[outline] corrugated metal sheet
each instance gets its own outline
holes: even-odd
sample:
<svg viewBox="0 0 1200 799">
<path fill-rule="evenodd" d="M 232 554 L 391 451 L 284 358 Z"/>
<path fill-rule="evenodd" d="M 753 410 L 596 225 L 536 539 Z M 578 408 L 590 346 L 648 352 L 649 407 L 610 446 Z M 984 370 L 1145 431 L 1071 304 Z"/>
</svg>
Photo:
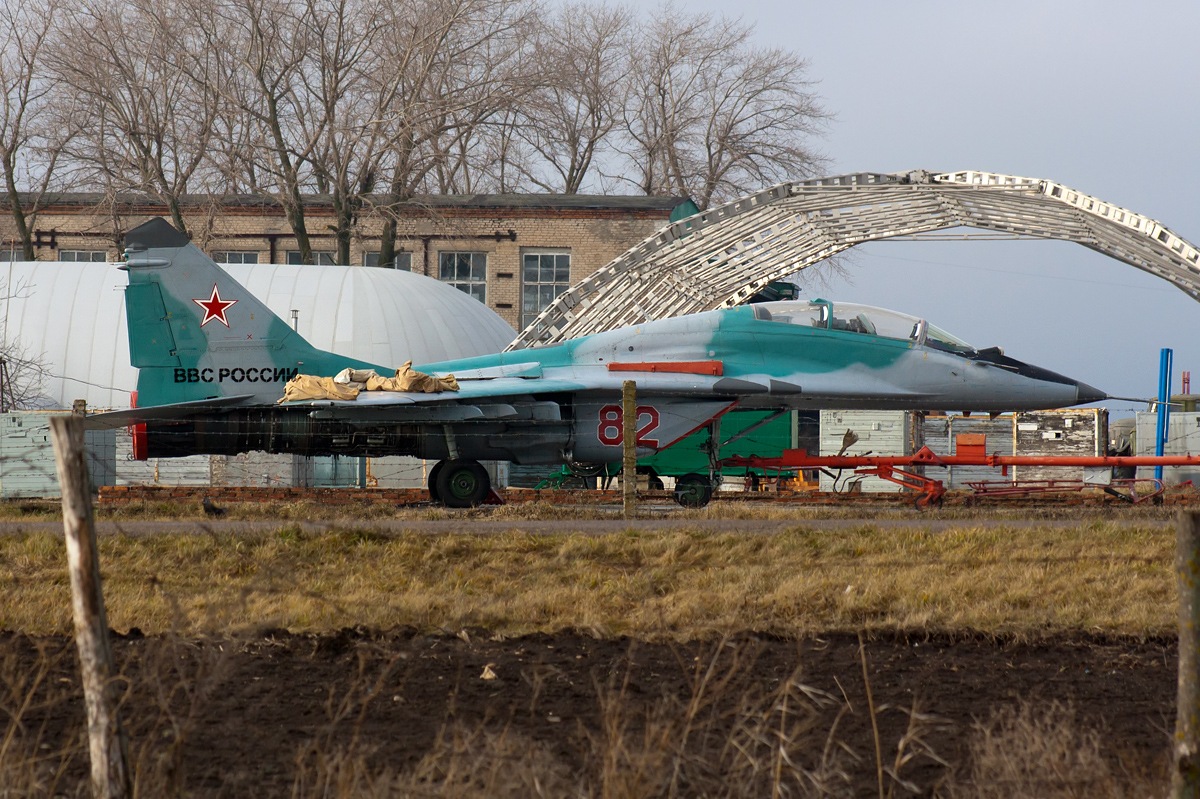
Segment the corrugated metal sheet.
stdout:
<svg viewBox="0 0 1200 799">
<path fill-rule="evenodd" d="M 223 266 L 230 274 L 287 321 L 293 308 L 299 311 L 297 330 L 315 346 L 375 363 L 399 365 L 410 359 L 419 364 L 500 351 L 517 333 L 492 310 L 460 291 L 433 279 L 403 271 L 357 267 L 254 264 Z M 11 344 L 24 345 L 31 354 L 38 354 L 52 376 L 42 388 L 46 407 L 70 407 L 73 399 L 85 399 L 91 408 L 121 408 L 129 406 L 129 394 L 136 386 L 136 372 L 129 364 L 123 296 L 125 276 L 115 265 L 60 262 L 7 262 L 0 266 L 0 280 L 7 286 L 0 337 Z"/>
<path fill-rule="evenodd" d="M 1200 453 L 1200 413 L 1183 411 L 1170 414 L 1168 435 L 1164 450 L 1165 454 L 1179 455 Z M 1136 427 L 1134 455 L 1154 455 L 1157 426 L 1157 414 L 1153 412 L 1139 412 L 1135 414 Z M 1171 486 L 1191 479 L 1194 485 L 1200 486 L 1200 470 L 1192 467 L 1164 467 L 1163 474 L 1164 481 Z M 1139 467 L 1137 476 L 1141 478 L 1152 478 L 1154 473 L 1154 467 Z"/>
<path fill-rule="evenodd" d="M 858 441 L 845 452 L 851 455 L 909 455 L 918 448 L 921 431 L 916 422 L 918 415 L 906 411 L 828 410 L 822 410 L 820 414 L 820 455 L 837 455 L 842 447 L 843 437 L 848 429 L 859 435 Z M 862 492 L 895 492 L 901 490 L 897 484 L 874 477 L 851 476 L 850 471 L 843 471 L 836 480 L 823 473 L 820 478 L 820 490 L 825 491 L 850 491 L 850 484 L 857 483 Z"/>
<path fill-rule="evenodd" d="M 1107 410 L 1086 408 L 1041 411 L 1002 415 L 992 418 L 988 416 L 930 415 L 923 422 L 924 444 L 937 454 L 956 454 L 957 436 L 965 433 L 986 435 L 986 451 L 991 454 L 1014 455 L 1104 455 L 1107 439 Z M 982 466 L 957 466 L 944 469 L 928 469 L 928 475 L 942 480 L 948 488 L 966 488 L 970 482 L 1056 479 L 1079 480 L 1084 476 L 1082 467 L 1011 467 L 1007 477 L 997 468 Z"/>
<path fill-rule="evenodd" d="M 295 456 L 290 454 L 274 454 L 259 452 L 252 452 L 229 456 L 212 456 L 210 466 L 212 485 L 229 486 L 288 487 L 294 485 L 295 469 Z"/>
<path fill-rule="evenodd" d="M 43 412 L 17 412 L 0 416 L 0 499 L 56 497 L 60 495 L 53 447 L 50 440 L 49 419 L 55 414 Z M 93 487 L 112 484 L 114 431 L 85 431 L 85 441 L 88 451 L 88 467 Z"/>
<path fill-rule="evenodd" d="M 426 488 L 428 472 L 436 462 L 413 457 L 393 456 L 369 459 L 367 464 L 368 484 L 373 487 L 386 488 Z"/>
<path fill-rule="evenodd" d="M 194 486 L 211 484 L 210 456 L 198 455 L 180 458 L 164 458 L 139 461 L 132 459 L 132 440 L 128 428 L 123 428 L 116 431 L 115 451 L 116 455 L 116 485 L 167 485 Z"/>
<path fill-rule="evenodd" d="M 44 414 L 9 414 L 0 417 L 0 496 L 6 498 L 55 496 L 58 492 L 54 458 L 49 436 L 48 417 Z"/>
</svg>

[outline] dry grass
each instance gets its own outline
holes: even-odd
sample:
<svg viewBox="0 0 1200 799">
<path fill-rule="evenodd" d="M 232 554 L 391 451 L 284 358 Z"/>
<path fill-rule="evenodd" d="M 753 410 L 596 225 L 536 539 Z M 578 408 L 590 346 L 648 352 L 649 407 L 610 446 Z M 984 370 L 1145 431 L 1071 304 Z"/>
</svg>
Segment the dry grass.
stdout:
<svg viewBox="0 0 1200 799">
<path fill-rule="evenodd" d="M 395 663 L 376 669 L 362 668 L 325 700 L 324 721 L 296 752 L 290 791 L 280 784 L 258 785 L 261 795 L 345 799 L 368 797 L 526 797 L 608 799 L 703 797 L 809 797 L 819 799 L 851 795 L 856 789 L 855 771 L 870 761 L 871 742 L 846 740 L 838 724 L 852 710 L 845 701 L 805 685 L 797 674 L 767 686 L 755 670 L 757 654 L 754 644 L 715 641 L 708 655 L 679 665 L 690 676 L 682 695 L 630 696 L 624 672 L 617 670 L 598 692 L 600 726 L 581 736 L 566 736 L 559 747 L 532 739 L 504 725 L 446 723 L 421 760 L 403 770 L 388 763 L 359 729 L 368 705 L 395 679 Z M 186 758 L 180 756 L 192 743 L 193 721 L 204 710 L 208 693 L 220 684 L 220 655 L 169 638 L 135 672 L 124 677 L 128 696 L 151 697 L 123 710 L 127 725 L 132 718 L 131 776 L 136 797 L 210 795 L 189 785 Z M 86 796 L 86 747 L 82 733 L 62 742 L 26 722 L 32 717 L 57 712 L 78 715 L 81 733 L 83 722 L 78 690 L 47 685 L 44 676 L 60 671 L 69 651 L 43 656 L 30 680 L 0 663 L 4 678 L 15 678 L 26 691 L 0 697 L 0 709 L 10 714 L 0 755 L 0 796 Z M 891 761 L 883 795 L 892 796 L 929 788 L 906 781 L 906 767 L 919 756 L 942 762 L 932 751 L 910 752 L 924 722 L 914 714 L 914 722 L 900 739 L 884 742 Z M 253 771 L 253 746 L 247 746 L 247 763 L 228 763 L 229 773 Z"/>
<path fill-rule="evenodd" d="M 1116 799 L 1158 795 L 1158 791 L 1148 791 L 1145 780 L 1136 780 L 1117 772 L 1101 752 L 1101 732 L 1080 726 L 1072 706 L 1052 701 L 1045 705 L 1022 704 L 999 708 L 987 720 L 976 725 L 970 740 L 970 765 L 965 776 L 951 783 L 948 790 L 951 799 Z"/>
<path fill-rule="evenodd" d="M 1174 626 L 1173 529 L 1169 524 L 1128 525 L 1097 521 L 1070 527 L 956 525 L 944 530 L 881 529 L 869 523 L 832 531 L 806 529 L 803 521 L 778 534 L 756 535 L 751 521 L 743 532 L 717 533 L 689 530 L 588 535 L 569 532 L 535 535 L 513 532 L 484 536 L 379 532 L 368 523 L 312 534 L 285 523 L 271 532 L 239 535 L 102 536 L 100 546 L 110 624 L 119 630 L 136 626 L 149 633 L 172 631 L 185 635 L 260 627 L 319 630 L 358 625 L 385 627 L 412 625 L 422 629 L 484 627 L 507 635 L 575 627 L 606 635 L 691 638 L 754 629 L 787 635 L 817 631 L 874 629 L 967 630 L 1023 635 L 1075 630 L 1144 634 L 1168 633 Z M 0 575 L 9 598 L 0 609 L 0 627 L 34 633 L 62 633 L 70 630 L 68 587 L 62 541 L 46 533 L 0 536 Z"/>
<path fill-rule="evenodd" d="M 727 651 L 725 642 L 718 642 L 707 657 L 694 660 L 689 670 L 689 691 L 684 697 L 664 696 L 646 706 L 631 702 L 618 674 L 600 691 L 601 727 L 591 735 L 590 770 L 595 776 L 589 795 L 605 798 L 703 796 L 716 797 L 843 796 L 852 792 L 852 773 L 866 753 L 862 746 L 847 744 L 838 734 L 838 721 L 850 708 L 834 697 L 804 684 L 798 671 L 773 687 L 765 687 L 754 669 L 756 654 L 752 647 L 740 646 Z M 834 721 L 823 721 L 821 710 L 838 709 L 823 716 Z"/>
<path fill-rule="evenodd" d="M 74 739 L 66 741 L 50 740 L 47 734 L 46 714 L 53 709 L 67 704 L 72 698 L 71 690 L 51 677 L 60 655 L 50 655 L 42 648 L 32 670 L 19 660 L 15 652 L 8 650 L 0 660 L 0 718 L 4 719 L 0 741 L 0 797 L 60 796 L 69 782 L 66 773 L 73 755 L 85 749 L 84 728 L 80 727 Z"/>
<path fill-rule="evenodd" d="M 1033 507 L 1015 501 L 970 506 L 963 504 L 964 497 L 951 493 L 949 504 L 934 511 L 916 511 L 909 502 L 890 501 L 885 497 L 874 501 L 839 504 L 779 502 L 747 499 L 734 491 L 701 509 L 682 509 L 666 498 L 643 498 L 640 510 L 643 517 L 658 516 L 667 507 L 672 518 L 706 520 L 770 520 L 847 519 L 933 519 L 966 521 L 988 519 L 1027 521 L 1031 519 L 1072 520 L 1138 519 L 1150 522 L 1172 520 L 1179 506 L 1128 505 L 1096 498 L 1098 504 L 1080 505 L 1053 502 Z M 352 516 L 359 519 L 436 520 L 510 519 L 518 521 L 589 520 L 599 518 L 620 518 L 619 504 L 597 504 L 594 499 L 574 501 L 570 492 L 552 498 L 518 497 L 511 504 L 458 511 L 425 504 L 410 506 L 367 501 L 348 505 L 323 503 L 311 500 L 230 503 L 220 502 L 229 520 L 334 521 Z M 100 505 L 95 508 L 96 519 L 113 521 L 205 519 L 199 500 L 138 500 Z M 59 519 L 60 501 L 31 499 L 0 502 L 0 521 Z"/>
<path fill-rule="evenodd" d="M 626 672 L 617 668 L 597 693 L 599 723 L 581 736 L 565 736 L 557 747 L 531 738 L 503 724 L 447 722 L 420 761 L 403 769 L 378 756 L 372 740 L 359 732 L 366 709 L 395 678 L 396 664 L 360 669 L 325 697 L 324 720 L 295 752 L 295 768 L 283 784 L 257 785 L 258 795 L 332 799 L 383 797 L 475 798 L 484 797 L 579 797 L 589 799 L 712 797 L 739 799 L 745 797 L 940 796 L 946 799 L 1121 799 L 1161 794 L 1163 775 L 1130 777 L 1102 754 L 1101 733 L 1080 724 L 1070 705 L 1023 703 L 1001 707 L 970 731 L 967 756 L 963 763 L 948 763 L 925 742 L 926 733 L 947 723 L 913 709 L 850 707 L 847 701 L 806 685 L 797 673 L 771 684 L 761 679 L 753 643 L 716 641 L 706 655 L 679 664 L 689 678 L 682 694 L 648 697 L 627 691 Z M 185 750 L 195 746 L 193 723 L 222 679 L 220 651 L 169 638 L 125 679 L 129 695 L 142 698 L 122 711 L 130 730 L 134 795 L 151 797 L 217 795 L 189 783 Z M 0 796 L 87 796 L 82 703 L 76 689 L 47 676 L 60 673 L 71 652 L 43 653 L 32 672 L 0 662 L 6 690 L 0 697 L 3 743 L 0 747 Z M 846 738 L 842 723 L 850 714 L 907 712 L 908 728 L 883 740 Z M 36 719 L 64 713 L 78 717 L 79 732 L 57 740 Z M 254 784 L 253 746 L 244 761 L 227 765 L 245 787 Z M 932 763 L 944 768 L 914 779 L 914 768 Z M 876 763 L 882 771 L 877 793 L 871 786 Z"/>
<path fill-rule="evenodd" d="M 369 518 L 320 533 L 305 532 L 298 520 L 324 517 L 304 505 L 276 507 L 269 518 L 281 521 L 270 533 L 107 535 L 99 542 L 110 625 L 168 637 L 131 680 L 143 702 L 131 749 L 138 795 L 187 795 L 188 775 L 184 751 L 201 709 L 221 683 L 224 665 L 217 651 L 188 644 L 189 636 L 273 627 L 321 631 L 357 625 L 452 630 L 482 626 L 502 635 L 577 628 L 603 635 L 695 639 L 751 629 L 789 635 L 836 630 L 973 630 L 1030 637 L 1072 631 L 1167 635 L 1174 629 L 1173 527 L 1159 510 L 1112 522 L 1102 513 L 1073 525 L 981 524 L 976 510 L 945 530 L 886 529 L 867 521 L 834 531 L 812 529 L 796 511 L 769 507 L 708 508 L 678 517 L 727 520 L 734 531 L 641 532 L 635 522 L 619 534 L 591 535 L 571 531 L 570 521 L 596 513 L 542 504 L 487 512 L 407 511 L 409 518 L 457 518 L 466 532 L 474 518 L 562 520 L 560 533 L 534 535 L 516 531 L 484 536 L 385 532 Z M 766 687 L 757 680 L 751 651 L 726 652 L 718 642 L 711 657 L 688 664 L 690 692 L 633 702 L 618 671 L 599 693 L 599 724 L 567 763 L 562 754 L 505 727 L 446 725 L 426 757 L 408 769 L 378 764 L 368 740 L 332 736 L 332 730 L 351 728 L 392 672 L 360 673 L 324 704 L 328 726 L 297 752 L 292 796 L 581 796 L 611 799 L 646 796 L 842 796 L 852 792 L 853 775 L 880 769 L 884 796 L 934 790 L 908 782 L 913 762 L 940 761 L 924 735 L 937 721 L 912 708 L 876 708 L 874 712 L 905 713 L 910 724 L 897 740 L 845 740 L 838 730 L 842 700 L 805 687 L 799 675 Z M 1001 708 L 972 733 L 971 753 L 940 795 L 1113 799 L 1151 793 L 1156 781 L 1133 782 L 1102 757 L 1099 733 L 1081 727 L 1067 706 Z M 0 795 L 82 795 L 69 766 L 84 757 L 82 736 L 47 741 L 36 719 L 78 697 L 53 679 L 55 664 L 47 657 L 32 671 L 1 661 Z M 0 626 L 31 634 L 71 631 L 64 548 L 59 537 L 32 533 L 0 536 L 0 576 L 7 588 Z M 755 520 L 792 519 L 784 532 L 756 535 Z M 121 518 L 159 518 L 161 510 L 143 505 Z M 20 518 L 53 516 L 35 507 Z M 377 517 L 406 519 L 391 509 Z"/>
</svg>

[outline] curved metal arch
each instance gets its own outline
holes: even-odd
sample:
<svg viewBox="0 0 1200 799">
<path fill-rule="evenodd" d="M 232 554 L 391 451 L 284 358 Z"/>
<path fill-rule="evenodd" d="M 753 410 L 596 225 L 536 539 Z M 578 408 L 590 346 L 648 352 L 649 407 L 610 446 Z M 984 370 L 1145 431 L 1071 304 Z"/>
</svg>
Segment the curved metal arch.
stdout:
<svg viewBox="0 0 1200 799">
<path fill-rule="evenodd" d="M 971 171 L 936 173 L 916 171 L 896 174 L 861 173 L 782 184 L 668 225 L 564 293 L 511 342 L 508 349 L 547 344 L 630 324 L 741 304 L 771 281 L 791 275 L 859 243 L 959 227 L 986 229 L 1017 236 L 1073 241 L 1167 280 L 1200 302 L 1200 250 L 1155 220 L 1049 180 Z"/>
</svg>

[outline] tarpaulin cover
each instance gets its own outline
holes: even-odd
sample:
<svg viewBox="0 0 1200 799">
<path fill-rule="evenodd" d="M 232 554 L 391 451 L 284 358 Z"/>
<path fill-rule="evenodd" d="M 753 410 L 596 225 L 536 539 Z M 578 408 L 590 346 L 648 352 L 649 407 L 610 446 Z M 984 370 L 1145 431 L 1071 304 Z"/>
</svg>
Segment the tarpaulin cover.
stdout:
<svg viewBox="0 0 1200 799">
<path fill-rule="evenodd" d="M 332 378 L 307 375 L 298 375 L 286 384 L 284 396 L 279 402 L 326 399 L 341 400 L 355 400 L 361 390 L 381 391 L 435 393 L 460 390 L 457 381 L 453 375 L 437 377 L 413 370 L 409 360 L 391 377 L 382 377 L 373 370 L 344 369 Z"/>
</svg>

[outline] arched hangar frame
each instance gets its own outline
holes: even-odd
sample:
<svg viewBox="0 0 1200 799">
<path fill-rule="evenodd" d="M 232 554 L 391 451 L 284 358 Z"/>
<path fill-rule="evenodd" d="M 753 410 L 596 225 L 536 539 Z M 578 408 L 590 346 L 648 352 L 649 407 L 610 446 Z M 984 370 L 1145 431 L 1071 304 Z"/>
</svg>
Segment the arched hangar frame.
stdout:
<svg viewBox="0 0 1200 799">
<path fill-rule="evenodd" d="M 621 326 L 741 304 L 773 280 L 789 276 L 859 243 L 961 227 L 982 229 L 1012 236 L 1073 241 L 1160 277 L 1200 302 L 1200 254 L 1196 247 L 1154 220 L 1050 180 L 972 171 L 938 173 L 915 171 L 895 174 L 860 173 L 781 184 L 671 224 L 562 294 L 508 345 L 510 349 L 548 344 Z"/>
</svg>

